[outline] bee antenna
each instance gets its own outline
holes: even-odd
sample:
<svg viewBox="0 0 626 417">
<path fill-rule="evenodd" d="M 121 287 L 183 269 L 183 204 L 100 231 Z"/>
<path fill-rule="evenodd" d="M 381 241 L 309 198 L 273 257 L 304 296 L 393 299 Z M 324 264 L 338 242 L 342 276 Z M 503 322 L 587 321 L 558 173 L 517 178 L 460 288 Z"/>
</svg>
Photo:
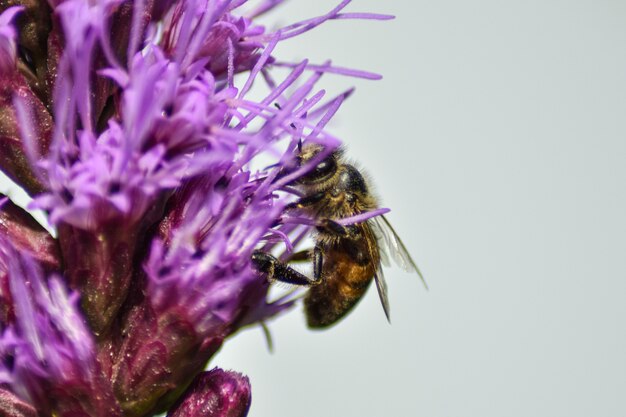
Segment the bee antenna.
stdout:
<svg viewBox="0 0 626 417">
<path fill-rule="evenodd" d="M 302 139 L 300 138 L 298 142 L 297 147 L 299 153 L 302 153 Z"/>
</svg>

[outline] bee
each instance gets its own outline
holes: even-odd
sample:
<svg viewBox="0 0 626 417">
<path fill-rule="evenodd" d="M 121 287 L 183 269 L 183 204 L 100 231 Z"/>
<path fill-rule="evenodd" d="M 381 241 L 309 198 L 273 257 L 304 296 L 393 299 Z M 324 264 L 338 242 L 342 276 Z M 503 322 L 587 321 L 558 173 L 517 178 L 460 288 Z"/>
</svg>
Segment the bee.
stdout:
<svg viewBox="0 0 626 417">
<path fill-rule="evenodd" d="M 269 254 L 258 250 L 253 253 L 252 262 L 254 267 L 270 279 L 297 285 L 305 285 L 310 287 L 304 299 L 305 314 L 309 328 L 326 328 L 338 322 L 361 300 L 371 283 L 375 281 L 382 306 L 388 321 L 390 312 L 386 285 L 381 264 L 389 265 L 387 251 L 404 270 L 417 273 L 424 283 L 423 276 L 402 242 L 385 217 L 381 215 L 359 223 L 342 225 L 339 220 L 375 210 L 379 207 L 363 174 L 352 165 L 345 162 L 342 150 L 335 150 L 324 157 L 310 170 L 291 184 L 300 190 L 303 196 L 288 206 L 288 210 L 296 210 L 314 219 L 316 231 L 314 249 L 294 254 L 290 260 L 311 260 L 313 265 L 313 278 L 310 278 Z M 298 167 L 304 166 L 318 156 L 324 149 L 321 145 L 308 144 L 303 147 L 300 143 L 297 157 Z"/>
</svg>

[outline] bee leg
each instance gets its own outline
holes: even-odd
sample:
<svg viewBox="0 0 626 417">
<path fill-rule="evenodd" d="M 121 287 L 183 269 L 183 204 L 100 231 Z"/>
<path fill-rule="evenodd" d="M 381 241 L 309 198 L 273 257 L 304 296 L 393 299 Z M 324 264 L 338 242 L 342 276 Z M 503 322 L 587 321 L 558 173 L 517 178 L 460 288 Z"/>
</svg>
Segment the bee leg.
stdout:
<svg viewBox="0 0 626 417">
<path fill-rule="evenodd" d="M 345 226 L 333 220 L 329 219 L 324 219 L 318 222 L 316 227 L 326 232 L 332 233 L 341 237 L 353 239 L 357 238 L 360 234 L 360 230 L 358 226 L 354 225 L 349 225 Z"/>
<path fill-rule="evenodd" d="M 324 198 L 326 193 L 320 192 L 315 194 L 314 194 L 303 197 L 294 202 L 288 204 L 286 207 L 287 210 L 294 209 L 299 209 L 307 207 L 316 204 Z"/>
<path fill-rule="evenodd" d="M 316 282 L 321 282 L 322 278 L 323 257 L 323 253 L 319 245 L 315 245 L 313 252 L 313 264 L 314 278 Z"/>
<path fill-rule="evenodd" d="M 317 281 L 321 280 L 321 274 L 323 262 L 323 252 L 319 246 L 315 246 L 313 250 L 304 250 L 297 252 L 293 253 L 289 258 L 287 262 L 289 263 L 294 262 L 309 262 L 313 259 L 313 264 L 314 280 Z"/>
<path fill-rule="evenodd" d="M 312 251 L 310 250 L 302 250 L 291 254 L 287 260 L 287 263 L 296 262 L 309 262 L 312 258 Z"/>
<path fill-rule="evenodd" d="M 317 279 L 312 279 L 290 267 L 290 266 L 282 262 L 272 255 L 258 250 L 253 252 L 252 259 L 252 264 L 256 270 L 267 275 L 268 280 L 272 281 L 275 280 L 294 285 L 299 285 L 310 286 L 318 284 L 320 281 Z"/>
</svg>

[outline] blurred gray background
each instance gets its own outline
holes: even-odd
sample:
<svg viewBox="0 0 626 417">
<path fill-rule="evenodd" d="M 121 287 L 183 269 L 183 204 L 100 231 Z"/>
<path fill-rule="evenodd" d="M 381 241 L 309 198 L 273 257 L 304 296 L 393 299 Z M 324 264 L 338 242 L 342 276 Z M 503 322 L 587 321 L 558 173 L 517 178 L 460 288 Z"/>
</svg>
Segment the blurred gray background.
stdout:
<svg viewBox="0 0 626 417">
<path fill-rule="evenodd" d="M 389 217 L 425 274 L 431 291 L 425 291 L 417 278 L 396 268 L 387 270 L 393 322 L 388 326 L 373 287 L 351 316 L 325 333 L 307 331 L 300 308 L 270 323 L 276 353 L 268 354 L 261 329 L 246 330 L 229 341 L 212 364 L 245 372 L 254 384 L 251 417 L 392 416 L 457 417 L 546 416 L 626 416 L 626 1 L 533 1 L 395 1 L 355 0 L 346 10 L 395 14 L 397 19 L 389 22 L 333 21 L 280 47 L 275 54 L 283 59 L 323 61 L 330 56 L 335 64 L 383 73 L 382 81 L 361 81 L 331 75 L 320 83 L 334 92 L 356 84 L 358 92 L 346 102 L 330 130 L 346 142 L 350 155 L 370 172 L 384 205 L 393 209 Z M 338 0 L 292 0 L 264 21 L 285 24 L 329 11 Z"/>
<path fill-rule="evenodd" d="M 329 129 L 346 142 L 350 155 L 369 171 L 385 206 L 393 209 L 389 217 L 424 272 L 431 291 L 425 291 L 417 277 L 395 268 L 387 270 L 393 325 L 387 323 L 373 287 L 352 315 L 326 332 L 307 331 L 300 308 L 269 323 L 276 349 L 269 354 L 260 328 L 238 333 L 210 364 L 249 374 L 253 387 L 252 417 L 363 417 L 394 416 L 453 417 L 577 417 L 626 415 L 626 132 L 626 2 L 605 0 L 535 1 L 478 0 L 404 1 L 355 0 L 346 10 L 395 14 L 397 19 L 389 22 L 333 21 L 278 48 L 276 56 L 295 61 L 307 57 L 318 64 L 330 57 L 335 64 L 383 73 L 382 81 L 364 81 L 331 75 L 321 81 L 333 93 L 355 84 L 358 92 L 348 100 Z M 292 0 L 264 20 L 275 27 L 329 11 L 339 0 Z"/>
</svg>

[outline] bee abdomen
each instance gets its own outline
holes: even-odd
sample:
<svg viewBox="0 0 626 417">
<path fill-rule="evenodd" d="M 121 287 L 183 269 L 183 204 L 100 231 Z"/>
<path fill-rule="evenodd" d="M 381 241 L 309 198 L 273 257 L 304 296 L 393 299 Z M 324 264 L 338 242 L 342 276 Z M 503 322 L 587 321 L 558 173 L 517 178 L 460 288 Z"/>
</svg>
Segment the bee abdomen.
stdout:
<svg viewBox="0 0 626 417">
<path fill-rule="evenodd" d="M 304 301 L 307 324 L 310 328 L 325 328 L 337 322 L 343 317 L 360 301 L 367 289 L 371 280 L 367 280 L 364 284 L 357 287 L 346 285 L 342 288 L 334 289 L 329 289 L 327 285 L 322 284 L 311 288 Z"/>
<path fill-rule="evenodd" d="M 354 261 L 346 262 L 350 260 L 349 255 L 343 252 L 335 252 L 331 258 L 326 260 L 322 276 L 323 281 L 319 285 L 310 288 L 304 301 L 305 312 L 307 319 L 307 323 L 310 328 L 323 328 L 333 325 L 348 313 L 360 301 L 373 279 L 374 271 L 371 264 L 360 265 Z"/>
</svg>

